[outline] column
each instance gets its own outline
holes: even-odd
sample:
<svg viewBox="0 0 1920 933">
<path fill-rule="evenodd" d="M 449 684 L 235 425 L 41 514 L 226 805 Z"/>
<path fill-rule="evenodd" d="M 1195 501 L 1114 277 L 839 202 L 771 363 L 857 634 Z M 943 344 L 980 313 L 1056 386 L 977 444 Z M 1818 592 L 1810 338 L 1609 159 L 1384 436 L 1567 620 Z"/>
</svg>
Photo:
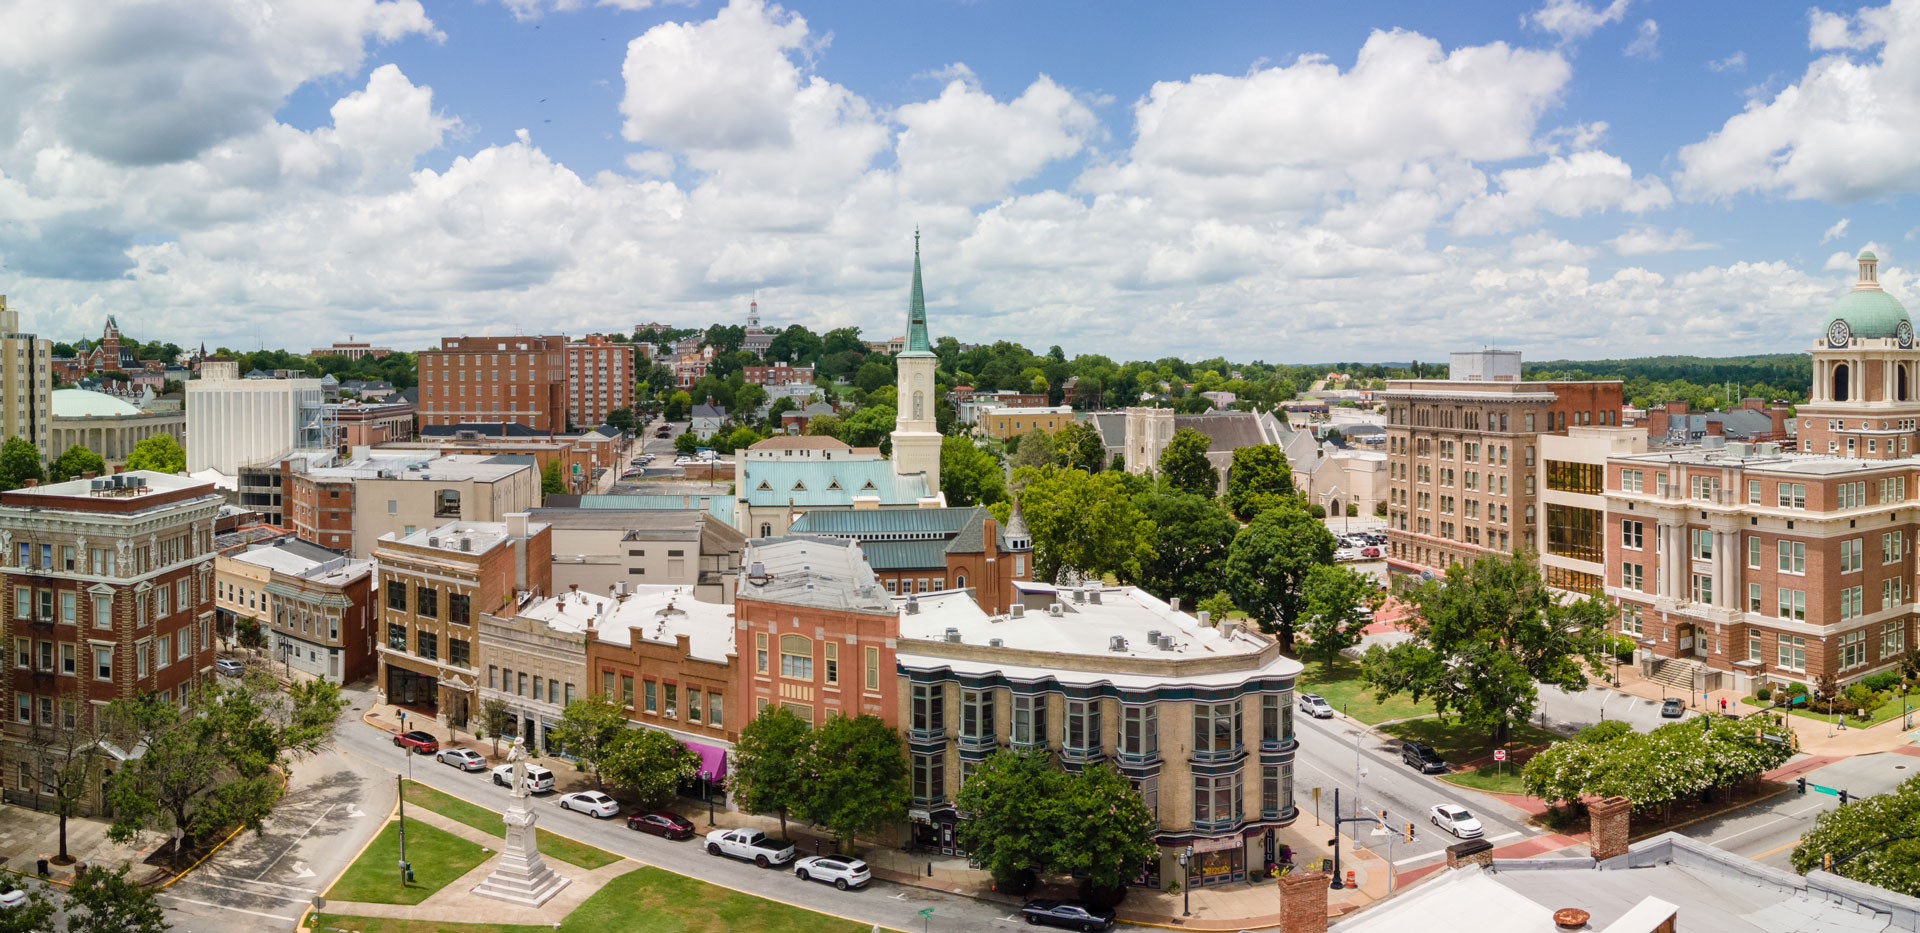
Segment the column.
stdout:
<svg viewBox="0 0 1920 933">
<path fill-rule="evenodd" d="M 1715 533 L 1716 539 L 1716 554 L 1719 559 L 1716 575 L 1716 604 L 1725 607 L 1737 607 L 1737 570 L 1739 557 L 1736 551 L 1738 539 L 1738 532 L 1720 531 Z"/>
</svg>

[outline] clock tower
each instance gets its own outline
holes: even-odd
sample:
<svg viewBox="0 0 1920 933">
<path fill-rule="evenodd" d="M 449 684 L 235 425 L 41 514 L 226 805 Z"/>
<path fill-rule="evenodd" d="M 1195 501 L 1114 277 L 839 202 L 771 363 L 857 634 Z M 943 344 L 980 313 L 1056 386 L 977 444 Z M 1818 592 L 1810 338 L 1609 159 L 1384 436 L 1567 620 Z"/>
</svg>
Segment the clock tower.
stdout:
<svg viewBox="0 0 1920 933">
<path fill-rule="evenodd" d="M 909 318 L 905 350 L 896 356 L 897 376 L 897 406 L 896 427 L 892 435 L 892 459 L 897 475 L 925 474 L 928 498 L 941 497 L 940 474 L 941 439 L 935 416 L 936 395 L 935 374 L 937 361 L 928 336 L 919 250 L 919 235 L 916 230 L 914 259 L 909 306 Z"/>
<path fill-rule="evenodd" d="M 1812 349 L 1813 375 L 1809 402 L 1798 408 L 1798 440 L 1801 453 L 1829 453 L 1851 458 L 1892 459 L 1920 454 L 1920 401 L 1916 401 L 1920 376 L 1920 349 L 1916 348 L 1912 323 L 1904 306 L 1877 282 L 1877 257 L 1869 251 L 1859 256 L 1859 279 L 1850 291 L 1835 302 Z"/>
</svg>

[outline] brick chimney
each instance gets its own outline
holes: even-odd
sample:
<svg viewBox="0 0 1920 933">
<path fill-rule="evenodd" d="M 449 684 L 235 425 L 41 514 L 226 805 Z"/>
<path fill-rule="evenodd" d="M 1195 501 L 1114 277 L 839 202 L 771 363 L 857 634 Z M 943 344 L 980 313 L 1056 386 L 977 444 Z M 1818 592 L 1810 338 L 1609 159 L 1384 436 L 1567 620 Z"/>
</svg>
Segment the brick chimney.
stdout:
<svg viewBox="0 0 1920 933">
<path fill-rule="evenodd" d="M 1787 422 L 1791 412 L 1789 406 L 1779 403 L 1773 403 L 1765 410 L 1772 424 L 1770 440 L 1778 441 L 1786 439 Z"/>
<path fill-rule="evenodd" d="M 1650 438 L 1658 438 L 1665 437 L 1668 429 L 1668 413 L 1662 408 L 1650 407 L 1646 414 L 1647 433 Z"/>
<path fill-rule="evenodd" d="M 1719 420 L 1707 420 L 1705 427 L 1705 434 L 1708 436 L 1724 436 L 1724 422 Z"/>
<path fill-rule="evenodd" d="M 1280 895 L 1281 933 L 1324 933 L 1328 928 L 1328 896 L 1330 879 L 1325 872 L 1309 872 L 1296 870 L 1279 879 Z"/>
<path fill-rule="evenodd" d="M 1630 800 L 1623 797 L 1609 797 L 1589 805 L 1590 823 L 1590 855 L 1597 861 L 1602 861 L 1625 854 L 1628 850 Z"/>
<path fill-rule="evenodd" d="M 1755 397 L 1747 397 L 1742 400 L 1741 406 L 1744 410 L 1757 411 L 1765 411 L 1765 406 L 1762 399 Z"/>
</svg>

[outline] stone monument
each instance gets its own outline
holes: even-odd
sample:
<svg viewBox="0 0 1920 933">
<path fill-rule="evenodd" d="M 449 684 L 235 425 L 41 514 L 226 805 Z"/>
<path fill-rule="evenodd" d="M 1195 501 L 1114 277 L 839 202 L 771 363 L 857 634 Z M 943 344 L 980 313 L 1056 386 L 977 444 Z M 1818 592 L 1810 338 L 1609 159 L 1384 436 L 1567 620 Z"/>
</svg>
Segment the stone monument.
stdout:
<svg viewBox="0 0 1920 933">
<path fill-rule="evenodd" d="M 476 894 L 531 907 L 541 907 L 570 882 L 547 867 L 538 851 L 535 828 L 537 817 L 531 806 L 526 783 L 526 754 L 523 739 L 515 737 L 507 757 L 513 768 L 511 792 L 513 802 L 503 817 L 506 841 L 495 868 L 483 882 L 473 889 Z"/>
</svg>

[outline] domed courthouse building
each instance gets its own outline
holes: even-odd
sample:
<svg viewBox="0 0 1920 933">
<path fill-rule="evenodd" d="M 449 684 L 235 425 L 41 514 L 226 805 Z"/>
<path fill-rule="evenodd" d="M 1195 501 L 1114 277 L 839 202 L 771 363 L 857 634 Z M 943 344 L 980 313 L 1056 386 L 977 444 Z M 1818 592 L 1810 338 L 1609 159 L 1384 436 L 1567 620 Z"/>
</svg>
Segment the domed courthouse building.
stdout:
<svg viewBox="0 0 1920 933">
<path fill-rule="evenodd" d="M 1809 401 L 1795 412 L 1798 452 L 1773 444 L 1724 443 L 1613 457 L 1606 464 L 1607 593 L 1619 603 L 1619 630 L 1640 644 L 1641 665 L 1652 676 L 1696 689 L 1751 689 L 1762 684 L 1815 683 L 1829 673 L 1842 685 L 1898 666 L 1915 637 L 1915 552 L 1920 525 L 1920 353 L 1906 308 L 1880 287 L 1874 254 L 1861 254 L 1858 282 L 1834 304 L 1812 348 L 1812 383 Z"/>
</svg>

